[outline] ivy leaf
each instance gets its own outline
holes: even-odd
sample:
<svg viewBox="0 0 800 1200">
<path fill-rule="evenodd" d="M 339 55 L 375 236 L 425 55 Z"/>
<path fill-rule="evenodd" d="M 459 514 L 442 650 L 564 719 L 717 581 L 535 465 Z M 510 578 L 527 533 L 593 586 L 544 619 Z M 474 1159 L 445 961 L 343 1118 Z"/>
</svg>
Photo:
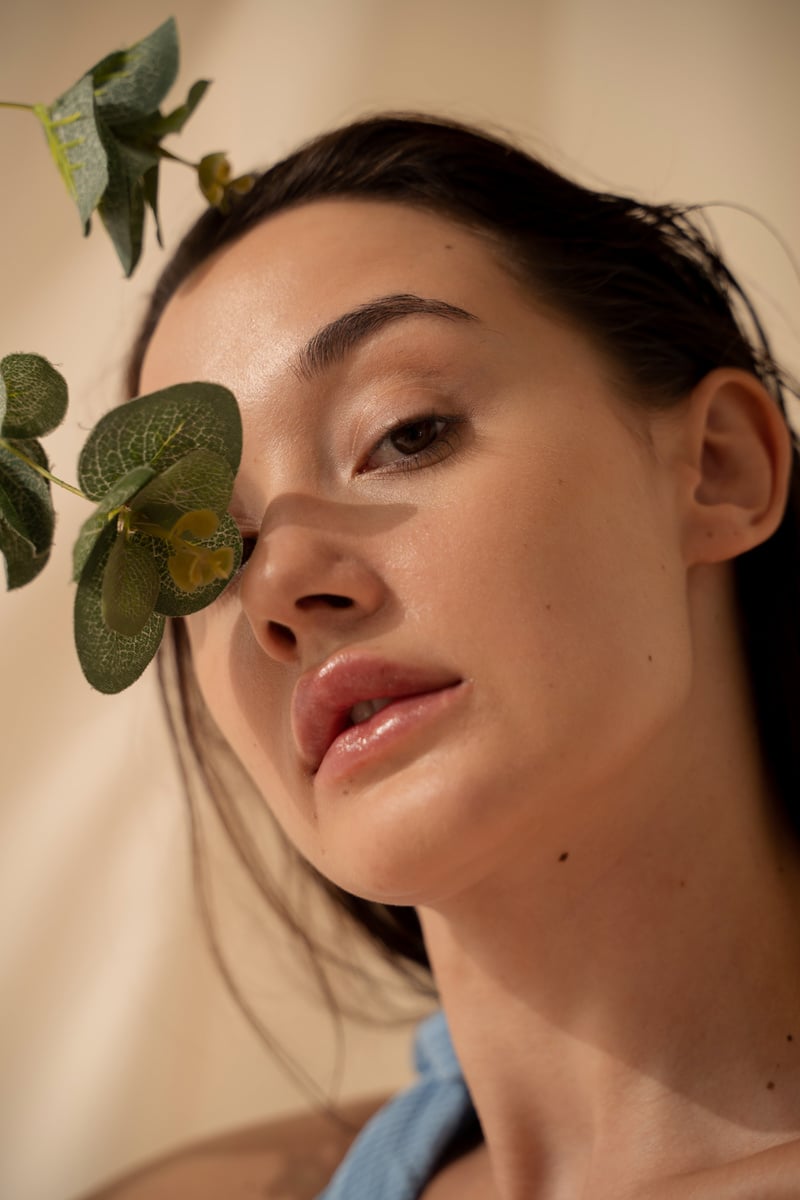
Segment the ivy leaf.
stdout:
<svg viewBox="0 0 800 1200">
<path fill-rule="evenodd" d="M 160 580 L 160 591 L 155 605 L 156 611 L 167 616 L 185 616 L 204 608 L 220 595 L 241 563 L 242 551 L 242 538 L 236 523 L 228 513 L 221 518 L 214 534 L 198 542 L 198 546 L 211 554 L 229 548 L 231 552 L 229 576 L 222 578 L 213 578 L 207 583 L 189 592 L 180 582 L 175 576 L 169 566 L 170 559 L 175 556 L 169 545 L 161 539 L 152 538 L 150 549 L 157 566 Z M 192 531 L 184 526 L 182 532 L 184 536 Z"/>
<path fill-rule="evenodd" d="M 111 411 L 95 426 L 80 455 L 78 472 L 81 489 L 93 500 L 99 501 L 117 481 L 136 467 L 149 466 L 161 474 L 193 450 L 204 449 L 222 457 L 235 474 L 240 461 L 242 440 L 241 419 L 235 398 L 227 388 L 214 384 L 196 382 L 176 385 L 131 401 Z"/>
<path fill-rule="evenodd" d="M 108 525 L 99 538 L 82 572 L 76 593 L 74 615 L 74 631 L 79 660 L 85 676 L 90 684 L 102 693 L 111 694 L 124 690 L 137 679 L 154 656 L 162 637 L 165 621 L 164 615 L 153 612 L 139 632 L 131 636 L 110 629 L 103 618 L 102 609 L 103 577 L 117 534 L 112 525 Z"/>
<path fill-rule="evenodd" d="M 0 549 L 5 557 L 8 590 L 25 585 L 38 575 L 47 562 L 51 551 L 55 521 L 49 483 L 35 471 L 8 450 L 0 445 Z M 16 441 L 16 446 L 32 460 L 47 469 L 47 458 L 39 443 L 33 439 Z"/>
<path fill-rule="evenodd" d="M 103 620 L 109 630 L 131 637 L 142 631 L 153 611 L 160 590 L 159 573 L 152 556 L 147 549 L 130 539 L 123 533 L 118 533 L 110 551 L 103 575 L 101 590 L 101 612 Z"/>
<path fill-rule="evenodd" d="M 179 57 L 177 31 L 174 18 L 169 18 L 152 33 L 129 48 L 109 54 L 91 69 L 97 112 L 108 127 L 135 121 L 154 112 L 174 82 L 177 74 Z"/>
<path fill-rule="evenodd" d="M 87 74 L 50 106 L 39 104 L 33 108 L 43 127 L 49 148 L 70 194 L 77 205 L 85 233 L 89 232 L 91 215 L 105 192 L 108 182 L 107 156 L 96 121 L 93 82 L 91 74 Z"/>
<path fill-rule="evenodd" d="M 66 412 L 68 400 L 67 384 L 62 375 L 42 356 L 35 354 L 11 354 L 0 360 L 0 432 L 7 438 L 33 438 L 45 435 L 60 424 Z"/>
<path fill-rule="evenodd" d="M 83 524 L 73 549 L 73 580 L 78 580 L 99 536 L 119 509 L 130 501 L 155 475 L 154 469 L 149 467 L 137 467 L 130 471 L 115 483 L 102 499 L 93 513 Z"/>
</svg>

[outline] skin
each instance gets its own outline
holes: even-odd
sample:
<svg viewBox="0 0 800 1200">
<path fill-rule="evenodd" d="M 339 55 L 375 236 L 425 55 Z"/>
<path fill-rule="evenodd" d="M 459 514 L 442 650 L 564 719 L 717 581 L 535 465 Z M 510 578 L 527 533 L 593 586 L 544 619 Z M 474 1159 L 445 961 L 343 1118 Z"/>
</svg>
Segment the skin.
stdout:
<svg viewBox="0 0 800 1200">
<path fill-rule="evenodd" d="M 262 1126 L 250 1127 L 192 1146 L 149 1165 L 89 1196 L 85 1200 L 191 1200 L 289 1200 L 313 1200 L 320 1193 L 360 1127 L 380 1105 L 375 1100 L 354 1103 L 340 1110 L 338 1122 L 322 1114 L 283 1118 Z"/>
<path fill-rule="evenodd" d="M 774 532 L 786 502 L 791 444 L 779 412 L 755 379 L 735 369 L 714 370 L 669 413 L 656 416 L 631 405 L 612 360 L 521 286 L 482 239 L 441 217 L 393 204 L 321 201 L 273 217 L 205 264 L 170 302 L 147 353 L 142 391 L 196 378 L 225 383 L 241 401 L 246 444 L 232 508 L 253 554 L 221 599 L 188 622 L 199 682 L 214 716 L 288 834 L 316 866 L 343 887 L 374 900 L 417 905 L 453 1035 L 486 1135 L 486 1145 L 430 1187 L 428 1194 L 547 1200 L 780 1197 L 800 1166 L 794 1143 L 800 1123 L 797 849 L 773 803 L 759 749 L 738 636 L 730 561 Z M 316 780 L 299 762 L 290 724 L 290 696 L 299 677 L 345 649 L 428 665 L 466 681 L 458 705 L 397 742 L 389 754 L 336 780 Z M 298 368 L 298 353 L 321 327 L 370 300 L 400 294 L 445 301 L 476 319 L 414 314 L 390 321 L 312 378 Z M 426 458 L 408 456 L 409 424 L 425 418 L 432 442 Z"/>
</svg>

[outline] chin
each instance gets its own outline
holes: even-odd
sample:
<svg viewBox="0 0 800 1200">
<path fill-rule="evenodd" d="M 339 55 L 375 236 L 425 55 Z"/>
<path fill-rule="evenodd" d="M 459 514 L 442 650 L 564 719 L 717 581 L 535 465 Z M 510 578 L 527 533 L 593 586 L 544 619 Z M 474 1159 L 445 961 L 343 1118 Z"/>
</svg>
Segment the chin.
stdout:
<svg viewBox="0 0 800 1200">
<path fill-rule="evenodd" d="M 502 793 L 510 822 L 498 819 L 496 775 L 482 780 L 475 764 L 462 762 L 458 771 L 451 755 L 438 763 L 431 754 L 388 776 L 357 787 L 343 782 L 337 795 L 328 795 L 318 809 L 315 844 L 307 847 L 312 864 L 335 884 L 361 898 L 378 903 L 415 906 L 434 903 L 438 898 L 475 882 L 503 857 L 501 844 L 513 820 L 513 802 L 508 792 Z"/>
</svg>

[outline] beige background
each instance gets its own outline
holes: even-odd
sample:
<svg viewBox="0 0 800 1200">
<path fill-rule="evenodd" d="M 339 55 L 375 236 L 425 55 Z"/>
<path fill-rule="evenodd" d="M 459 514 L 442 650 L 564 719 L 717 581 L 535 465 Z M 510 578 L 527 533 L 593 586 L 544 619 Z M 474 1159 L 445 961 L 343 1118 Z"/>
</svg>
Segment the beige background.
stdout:
<svg viewBox="0 0 800 1200">
<path fill-rule="evenodd" d="M 4 1200 L 60 1200 L 177 1142 L 302 1105 L 304 1100 L 249 1031 L 215 977 L 202 946 L 191 901 L 185 819 L 149 675 L 121 698 L 92 694 L 78 670 L 71 643 L 69 549 L 85 506 L 68 496 L 62 501 L 57 551 L 45 575 L 27 590 L 0 599 L 3 757 L 0 816 L 0 1196 Z M 370 110 L 392 107 L 434 110 L 504 128 L 592 184 L 636 191 L 651 199 L 726 200 L 754 208 L 799 252 L 800 155 L 798 151 L 800 4 L 795 0 L 444 0 L 172 0 L 60 0 L 6 0 L 0 20 L 0 99 L 49 101 L 100 56 L 151 31 L 171 10 L 178 19 L 184 57 L 176 98 L 199 76 L 216 80 L 178 148 L 189 156 L 227 148 L 239 169 L 268 162 L 314 132 Z M 109 244 L 98 229 L 86 243 L 31 116 L 2 110 L 3 226 L 0 235 L 0 352 L 36 350 L 57 362 L 71 383 L 72 404 L 66 426 L 47 443 L 57 470 L 70 478 L 84 433 L 120 395 L 120 368 L 145 293 L 163 259 L 150 236 L 144 264 L 133 283 L 124 283 Z M 269 939 L 249 938 L 248 955 L 264 1017 L 325 1087 L 337 1069 L 331 1028 Z M 776 343 L 796 369 L 800 361 L 800 282 L 769 230 L 741 213 L 723 212 L 716 221 L 735 264 L 763 304 Z M 406 1032 L 350 1035 L 342 1094 L 398 1086 L 406 1077 Z M 201 207 L 189 174 L 166 168 L 163 209 L 169 245 Z"/>
</svg>

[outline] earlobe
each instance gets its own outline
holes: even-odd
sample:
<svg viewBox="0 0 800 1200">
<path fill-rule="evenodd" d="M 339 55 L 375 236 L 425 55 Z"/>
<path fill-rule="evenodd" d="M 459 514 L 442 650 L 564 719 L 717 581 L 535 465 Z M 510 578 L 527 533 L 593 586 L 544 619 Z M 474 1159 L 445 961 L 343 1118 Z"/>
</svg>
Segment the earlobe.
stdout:
<svg viewBox="0 0 800 1200">
<path fill-rule="evenodd" d="M 685 549 L 687 564 L 720 562 L 731 559 L 768 539 L 780 523 L 785 506 L 792 463 L 791 435 L 778 405 L 755 376 L 737 368 L 718 368 L 703 378 L 689 397 L 685 429 L 687 437 L 685 448 L 691 458 L 693 483 L 686 498 Z"/>
</svg>

